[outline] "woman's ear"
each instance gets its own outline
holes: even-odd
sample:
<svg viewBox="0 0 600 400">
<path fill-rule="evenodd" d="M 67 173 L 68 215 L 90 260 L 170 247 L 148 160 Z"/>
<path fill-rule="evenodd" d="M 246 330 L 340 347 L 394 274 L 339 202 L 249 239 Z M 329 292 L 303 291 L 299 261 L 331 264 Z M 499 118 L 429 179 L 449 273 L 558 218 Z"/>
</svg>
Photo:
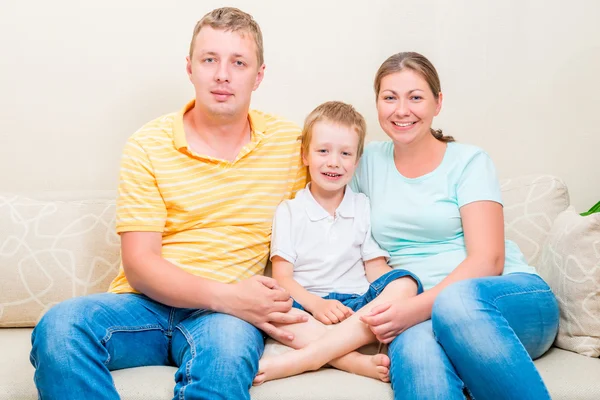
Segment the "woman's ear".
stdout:
<svg viewBox="0 0 600 400">
<path fill-rule="evenodd" d="M 443 93 L 441 92 L 439 92 L 438 96 L 436 109 L 435 114 L 436 117 L 440 112 L 442 108 L 443 97 Z"/>
</svg>

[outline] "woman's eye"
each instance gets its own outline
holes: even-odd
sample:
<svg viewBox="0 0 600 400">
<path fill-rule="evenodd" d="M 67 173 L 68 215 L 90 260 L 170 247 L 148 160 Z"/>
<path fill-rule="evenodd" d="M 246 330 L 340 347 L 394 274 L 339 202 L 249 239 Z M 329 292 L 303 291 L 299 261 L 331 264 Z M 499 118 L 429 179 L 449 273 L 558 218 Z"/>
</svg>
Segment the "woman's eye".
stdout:
<svg viewBox="0 0 600 400">
<path fill-rule="evenodd" d="M 416 100 L 417 101 L 422 100 L 422 97 L 420 96 L 412 96 L 411 98 L 412 100 Z"/>
<path fill-rule="evenodd" d="M 383 99 L 386 101 L 391 101 L 395 99 L 393 96 L 385 96 Z"/>
</svg>

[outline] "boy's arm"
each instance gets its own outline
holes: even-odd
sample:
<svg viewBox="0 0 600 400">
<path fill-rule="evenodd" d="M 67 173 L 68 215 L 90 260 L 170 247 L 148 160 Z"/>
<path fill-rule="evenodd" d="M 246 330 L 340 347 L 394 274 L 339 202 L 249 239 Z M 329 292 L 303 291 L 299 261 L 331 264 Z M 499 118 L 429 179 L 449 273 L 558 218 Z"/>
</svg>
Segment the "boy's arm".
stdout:
<svg viewBox="0 0 600 400">
<path fill-rule="evenodd" d="M 295 301 L 303 306 L 307 311 L 312 312 L 321 298 L 307 291 L 304 287 L 294 280 L 293 275 L 293 264 L 278 256 L 274 256 L 272 259 L 272 274 L 277 283 L 287 291 Z"/>
<path fill-rule="evenodd" d="M 309 292 L 293 278 L 293 265 L 281 257 L 275 255 L 272 259 L 273 275 L 279 285 L 289 292 L 294 300 L 303 306 L 305 310 L 311 313 L 315 319 L 326 325 L 335 324 L 340 322 L 352 315 L 353 311 L 337 300 L 327 300 L 320 297 Z"/>
<path fill-rule="evenodd" d="M 387 273 L 393 270 L 387 263 L 385 257 L 381 256 L 367 261 L 365 261 L 365 271 L 367 279 L 371 283 L 386 273 Z"/>
</svg>

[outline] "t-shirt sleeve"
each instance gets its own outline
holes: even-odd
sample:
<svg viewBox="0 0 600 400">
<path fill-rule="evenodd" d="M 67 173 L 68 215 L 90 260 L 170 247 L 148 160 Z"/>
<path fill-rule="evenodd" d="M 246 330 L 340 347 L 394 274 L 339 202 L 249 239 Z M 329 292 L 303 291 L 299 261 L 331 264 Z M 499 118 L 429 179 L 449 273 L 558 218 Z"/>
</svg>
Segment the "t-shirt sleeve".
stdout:
<svg viewBox="0 0 600 400">
<path fill-rule="evenodd" d="M 471 158 L 466 165 L 457 183 L 457 200 L 459 208 L 467 204 L 478 201 L 493 201 L 502 204 L 500 185 L 497 176 L 495 167 L 492 160 L 487 153 L 480 151 Z"/>
<path fill-rule="evenodd" d="M 292 190 L 292 194 L 291 198 L 294 198 L 296 196 L 297 192 L 306 187 L 308 180 L 308 176 L 307 169 L 302 163 L 302 161 L 300 161 L 295 178 L 294 184 Z"/>
<path fill-rule="evenodd" d="M 363 242 L 361 246 L 361 255 L 363 261 L 368 261 L 374 259 L 378 257 L 385 257 L 387 261 L 390 258 L 389 253 L 381 248 L 372 236 L 370 214 L 370 203 L 368 199 L 366 199 L 365 204 L 364 211 L 362 215 L 367 228 L 365 237 Z"/>
<path fill-rule="evenodd" d="M 275 214 L 272 228 L 271 245 L 271 253 L 270 257 L 271 261 L 274 256 L 278 256 L 293 264 L 296 262 L 297 256 L 293 243 L 292 232 L 292 225 L 291 210 L 287 202 L 282 202 L 277 208 Z"/>
<path fill-rule="evenodd" d="M 130 138 L 125 146 L 121 162 L 116 213 L 116 229 L 117 233 L 132 231 L 163 232 L 165 227 L 167 212 L 165 204 L 158 188 L 151 163 L 143 147 L 134 139 Z"/>
</svg>

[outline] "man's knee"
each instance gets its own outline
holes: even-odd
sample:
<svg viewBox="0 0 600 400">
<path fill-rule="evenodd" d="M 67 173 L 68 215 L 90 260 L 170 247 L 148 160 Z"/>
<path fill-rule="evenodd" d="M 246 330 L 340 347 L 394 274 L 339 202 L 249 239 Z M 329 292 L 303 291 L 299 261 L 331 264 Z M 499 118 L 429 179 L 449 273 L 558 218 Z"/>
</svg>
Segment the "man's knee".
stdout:
<svg viewBox="0 0 600 400">
<path fill-rule="evenodd" d="M 185 326 L 183 329 L 183 333 L 191 347 L 193 347 L 196 353 L 203 353 L 209 356 L 209 361 L 220 362 L 223 360 L 237 360 L 245 358 L 257 361 L 262 353 L 264 346 L 264 339 L 261 332 L 257 328 L 245 321 L 229 315 L 217 313 L 213 313 L 204 317 L 199 330 Z"/>
</svg>

